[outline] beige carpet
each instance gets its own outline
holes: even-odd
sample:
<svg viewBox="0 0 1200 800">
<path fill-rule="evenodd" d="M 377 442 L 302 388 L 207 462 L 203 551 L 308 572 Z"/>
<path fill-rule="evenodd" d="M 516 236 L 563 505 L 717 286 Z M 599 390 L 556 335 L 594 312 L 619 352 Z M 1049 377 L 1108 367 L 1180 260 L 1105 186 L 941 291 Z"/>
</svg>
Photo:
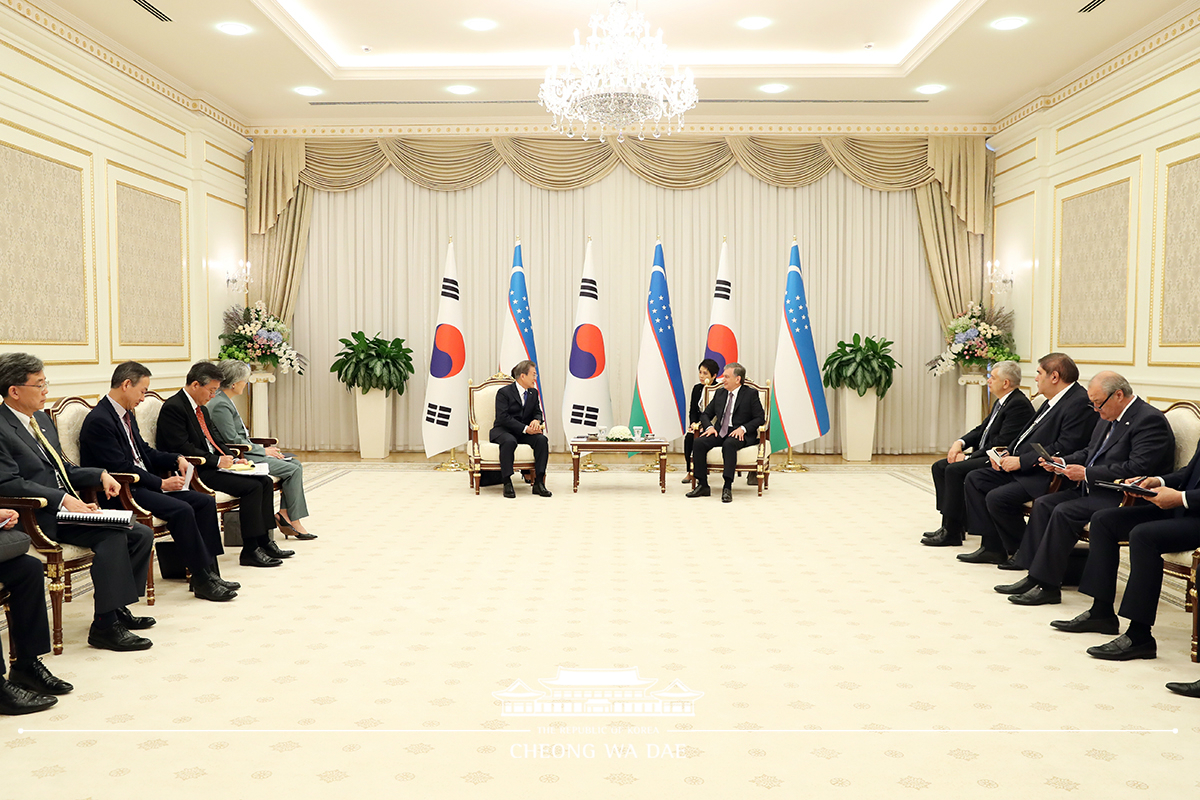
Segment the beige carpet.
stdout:
<svg viewBox="0 0 1200 800">
<path fill-rule="evenodd" d="M 468 493 L 466 477 L 387 465 L 313 464 L 308 470 L 316 541 L 291 544 L 299 553 L 280 570 L 224 569 L 245 586 L 232 604 L 192 600 L 179 582 L 161 582 L 151 651 L 121 655 L 87 648 L 88 596 L 68 606 L 66 652 L 46 662 L 78 687 L 48 714 L 0 719 L 1 797 L 325 797 L 353 793 L 442 798 L 885 797 L 1181 797 L 1200 787 L 1200 702 L 1167 693 L 1162 683 L 1200 677 L 1187 656 L 1191 618 L 1164 602 L 1157 631 L 1158 660 L 1111 665 L 1082 653 L 1107 637 L 1056 633 L 1046 623 L 1078 613 L 1087 603 L 1072 591 L 1058 607 L 1015 608 L 990 588 L 1013 574 L 954 562 L 956 550 L 920 547 L 919 534 L 937 524 L 925 468 L 817 468 L 804 475 L 777 475 L 763 499 L 738 484 L 734 503 L 684 499 L 677 472 L 661 496 L 655 475 L 619 470 L 584 476 L 579 494 L 571 494 L 567 472 L 551 473 L 552 499 Z M 519 682 L 539 693 L 560 669 L 635 669 L 650 696 L 676 682 L 699 695 L 693 716 L 504 716 L 494 694 Z"/>
</svg>

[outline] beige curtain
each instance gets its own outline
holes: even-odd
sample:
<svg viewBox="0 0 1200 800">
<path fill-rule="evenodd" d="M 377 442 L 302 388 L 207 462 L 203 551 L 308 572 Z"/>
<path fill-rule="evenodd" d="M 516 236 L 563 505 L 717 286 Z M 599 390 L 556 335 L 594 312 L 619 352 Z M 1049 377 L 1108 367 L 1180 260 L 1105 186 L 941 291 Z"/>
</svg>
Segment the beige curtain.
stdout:
<svg viewBox="0 0 1200 800">
<path fill-rule="evenodd" d="M 252 281 L 249 287 L 249 302 L 263 301 L 269 311 L 279 317 L 286 325 L 291 326 L 308 242 L 313 200 L 315 190 L 302 182 L 296 188 L 294 195 L 278 217 L 277 223 L 264 234 L 252 234 L 249 238 L 249 259 L 252 265 Z"/>
<path fill-rule="evenodd" d="M 248 205 L 249 229 L 252 234 L 264 234 L 275 224 L 279 215 L 295 194 L 300 175 L 305 167 L 306 141 L 302 139 L 263 138 L 255 141 L 254 147 L 247 157 Z"/>
</svg>

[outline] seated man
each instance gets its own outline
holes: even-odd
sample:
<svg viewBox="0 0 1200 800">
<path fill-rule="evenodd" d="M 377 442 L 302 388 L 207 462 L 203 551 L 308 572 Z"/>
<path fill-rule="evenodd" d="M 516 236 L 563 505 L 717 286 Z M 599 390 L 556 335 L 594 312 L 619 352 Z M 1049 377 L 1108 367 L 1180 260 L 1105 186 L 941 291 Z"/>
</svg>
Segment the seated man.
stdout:
<svg viewBox="0 0 1200 800">
<path fill-rule="evenodd" d="M 1171 466 L 1174 453 L 1174 436 L 1163 412 L 1136 397 L 1126 379 L 1115 372 L 1103 371 L 1089 382 L 1088 396 L 1100 416 L 1088 447 L 1055 460 L 1054 464 L 1042 463 L 1049 472 L 1060 471 L 1066 481 L 1079 483 L 1036 499 L 1021 545 L 1014 558 L 1016 564 L 1029 570 L 1027 577 L 1012 584 L 994 587 L 997 592 L 1010 595 L 1009 600 L 1022 606 L 1061 603 L 1061 586 L 1071 551 L 1094 513 L 1118 506 L 1122 496 L 1119 492 L 1094 485 L 1098 482 L 1158 473 Z"/>
<path fill-rule="evenodd" d="M 1009 558 L 1019 547 L 1025 529 L 1024 504 L 1047 492 L 1052 477 L 1038 463 L 1039 456 L 1032 446 L 1034 442 L 1042 444 L 1052 454 L 1073 453 L 1086 445 L 1096 417 L 1086 392 L 1078 383 L 1079 371 L 1072 359 L 1064 353 L 1050 353 L 1040 359 L 1035 378 L 1036 388 L 1047 399 L 1030 422 L 1014 439 L 1008 456 L 990 469 L 971 471 L 965 482 L 967 529 L 982 536 L 981 548 L 971 553 L 958 555 L 958 560 L 970 563 L 988 563 L 1018 569 Z"/>
<path fill-rule="evenodd" d="M 117 366 L 112 376 L 110 391 L 85 418 L 80 432 L 80 452 L 82 465 L 138 475 L 140 480 L 130 487 L 132 497 L 138 505 L 166 522 L 183 561 L 191 571 L 191 589 L 198 598 L 214 601 L 227 601 L 236 596 L 233 585 L 220 579 L 216 559 L 223 551 L 215 501 L 210 495 L 185 489 L 184 478 L 189 464 L 178 453 L 166 453 L 149 447 L 141 436 L 133 411 L 144 399 L 149 386 L 150 370 L 140 363 L 129 361 Z M 180 474 L 166 479 L 160 477 L 162 472 L 178 468 Z"/>
<path fill-rule="evenodd" d="M 700 417 L 701 434 L 696 437 L 693 446 L 694 474 L 698 485 L 685 495 L 690 498 L 712 495 L 708 480 L 707 458 L 710 450 L 720 446 L 723 456 L 723 477 L 722 502 L 732 502 L 732 485 L 736 472 L 737 454 L 740 449 L 757 444 L 757 432 L 766 420 L 758 391 L 750 387 L 742 392 L 746 371 L 741 364 L 734 362 L 726 366 L 722 376 L 722 387 L 716 390 L 711 401 Z"/>
<path fill-rule="evenodd" d="M 239 517 L 243 546 L 239 559 L 241 566 L 279 567 L 282 559 L 294 555 L 294 551 L 280 549 L 269 537 L 269 532 L 275 528 L 273 485 L 269 476 L 243 475 L 219 471 L 232 467 L 235 463 L 248 464 L 247 460 L 235 458 L 228 446 L 220 437 L 205 407 L 218 391 L 222 374 L 215 364 L 201 360 L 189 369 L 184 388 L 164 402 L 158 418 L 156 443 L 159 450 L 202 458 L 204 463 L 195 472 L 206 486 L 239 498 Z"/>
<path fill-rule="evenodd" d="M 130 526 L 57 523 L 57 512 L 94 513 L 99 507 L 81 500 L 80 490 L 100 487 L 109 498 L 119 494 L 119 483 L 104 470 L 74 466 L 62 455 L 55 427 L 42 410 L 49 389 L 42 360 L 25 353 L 0 354 L 0 392 L 4 399 L 0 411 L 0 495 L 12 497 L 40 497 L 48 504 L 35 514 L 39 529 L 51 540 L 90 549 L 94 553 L 91 568 L 95 614 L 87 639 L 90 646 L 117 651 L 145 650 L 152 646 L 151 640 L 131 633 L 155 625 L 153 617 L 135 617 L 126 609 L 145 593 L 147 571 L 153 539 L 150 529 L 135 522 Z"/>
<path fill-rule="evenodd" d="M 1034 416 L 1034 409 L 1029 399 L 1018 390 L 1021 380 L 1021 366 L 1013 360 L 994 363 L 987 380 L 989 391 L 996 399 L 987 418 L 951 446 L 946 457 L 934 463 L 932 469 L 937 509 L 942 513 L 942 522 L 938 530 L 925 534 L 921 543 L 928 546 L 961 546 L 964 534 L 964 485 L 967 475 L 974 470 L 991 466 L 985 451 L 992 447 L 1008 447 Z M 965 454 L 965 449 L 973 449 L 970 457 Z"/>
<path fill-rule="evenodd" d="M 1163 579 L 1163 553 L 1184 551 L 1200 547 L 1200 450 L 1199 446 L 1187 466 L 1162 477 L 1135 478 L 1129 482 L 1157 491 L 1149 503 L 1139 501 L 1133 506 L 1099 511 L 1092 518 L 1089 537 L 1090 552 L 1079 589 L 1093 598 L 1092 606 L 1072 620 L 1050 622 L 1053 627 L 1068 632 L 1118 633 L 1118 620 L 1114 608 L 1121 542 L 1128 541 L 1130 570 L 1119 614 L 1130 620 L 1126 633 L 1107 643 L 1089 648 L 1087 654 L 1106 660 L 1152 659 L 1156 657 L 1156 643 L 1152 635 Z M 1192 684 L 1167 684 L 1173 692 L 1200 698 L 1199 681 Z"/>
<path fill-rule="evenodd" d="M 12 530 L 18 519 L 17 511 L 0 508 L 0 583 L 9 594 L 10 635 L 14 646 L 14 662 L 6 680 L 4 675 L 7 664 L 0 639 L 0 715 L 20 715 L 44 710 L 58 703 L 55 696 L 73 691 L 72 685 L 52 675 L 38 657 L 51 651 L 51 638 L 46 616 L 43 565 L 38 559 L 24 552 L 31 544 L 28 535 Z"/>
<path fill-rule="evenodd" d="M 511 374 L 516 381 L 497 391 L 495 421 L 489 436 L 490 441 L 499 445 L 504 498 L 515 498 L 516 494 L 511 480 L 515 450 L 518 444 L 527 444 L 533 449 L 535 458 L 535 477 L 531 493 L 544 497 L 553 496 L 544 484 L 549 452 L 548 440 L 544 433 L 543 416 L 537 387 L 537 369 L 531 361 L 523 360 L 514 367 Z"/>
</svg>

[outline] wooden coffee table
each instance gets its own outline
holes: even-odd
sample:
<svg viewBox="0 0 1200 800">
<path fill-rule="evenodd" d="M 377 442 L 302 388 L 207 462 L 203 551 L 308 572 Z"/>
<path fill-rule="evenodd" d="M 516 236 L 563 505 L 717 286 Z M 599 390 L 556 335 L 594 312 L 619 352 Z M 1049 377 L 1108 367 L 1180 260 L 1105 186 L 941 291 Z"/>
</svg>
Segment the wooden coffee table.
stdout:
<svg viewBox="0 0 1200 800">
<path fill-rule="evenodd" d="M 572 457 L 573 473 L 573 492 L 577 493 L 580 479 L 580 459 L 582 454 L 616 452 L 658 453 L 660 486 L 661 494 L 666 492 L 667 452 L 670 442 L 662 440 L 624 441 L 601 441 L 571 440 L 569 444 Z"/>
</svg>

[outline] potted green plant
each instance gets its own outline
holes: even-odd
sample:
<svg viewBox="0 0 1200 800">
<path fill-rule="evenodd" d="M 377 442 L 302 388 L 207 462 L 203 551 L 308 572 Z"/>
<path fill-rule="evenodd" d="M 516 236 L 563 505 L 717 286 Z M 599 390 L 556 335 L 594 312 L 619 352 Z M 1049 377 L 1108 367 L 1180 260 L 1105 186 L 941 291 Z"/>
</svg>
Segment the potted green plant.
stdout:
<svg viewBox="0 0 1200 800">
<path fill-rule="evenodd" d="M 343 345 L 330 369 L 349 391 L 361 389 L 356 395 L 356 408 L 359 433 L 360 455 L 364 458 L 386 458 L 390 451 L 391 433 L 391 415 L 387 398 L 393 391 L 402 396 L 413 371 L 412 350 L 404 346 L 404 340 L 400 338 L 388 340 L 377 335 L 369 338 L 360 330 L 338 341 Z"/>
<path fill-rule="evenodd" d="M 890 355 L 893 342 L 882 337 L 865 337 L 855 334 L 850 342 L 839 341 L 836 350 L 828 355 L 823 365 L 823 381 L 826 387 L 838 390 L 841 421 L 842 457 L 848 461 L 870 461 L 872 456 L 876 413 L 879 399 L 883 398 L 893 383 L 895 369 L 902 366 Z M 875 394 L 868 394 L 873 389 Z"/>
</svg>

